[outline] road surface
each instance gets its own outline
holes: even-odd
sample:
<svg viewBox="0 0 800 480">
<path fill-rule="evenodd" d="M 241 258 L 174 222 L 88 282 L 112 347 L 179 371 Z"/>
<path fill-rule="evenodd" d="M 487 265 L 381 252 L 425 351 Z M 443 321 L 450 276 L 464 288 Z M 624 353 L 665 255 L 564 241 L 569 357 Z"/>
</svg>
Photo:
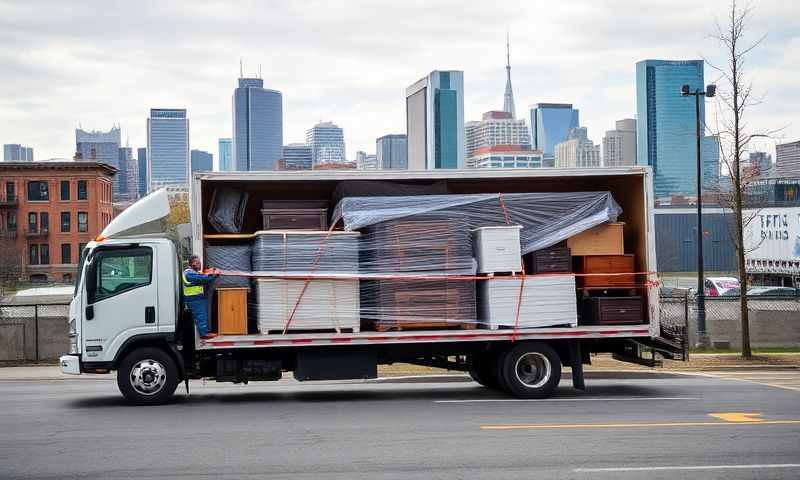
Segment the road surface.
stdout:
<svg viewBox="0 0 800 480">
<path fill-rule="evenodd" d="M 176 403 L 159 407 L 132 407 L 125 404 L 112 381 L 102 379 L 0 380 L 0 478 L 54 479 L 218 479 L 294 478 L 301 479 L 557 478 L 561 479 L 800 478 L 800 390 L 770 384 L 794 385 L 800 377 L 798 369 L 748 373 L 745 378 L 634 373 L 587 379 L 588 392 L 578 392 L 565 378 L 553 399 L 541 401 L 515 401 L 469 382 L 412 383 L 302 384 L 291 381 L 238 385 L 192 382 L 190 396 L 181 393 Z"/>
</svg>

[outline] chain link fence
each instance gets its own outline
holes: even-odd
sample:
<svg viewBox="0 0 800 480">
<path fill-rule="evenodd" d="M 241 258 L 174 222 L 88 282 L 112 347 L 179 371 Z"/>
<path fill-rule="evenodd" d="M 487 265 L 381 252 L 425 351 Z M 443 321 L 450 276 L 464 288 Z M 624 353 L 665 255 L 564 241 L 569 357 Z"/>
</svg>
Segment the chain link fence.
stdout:
<svg viewBox="0 0 800 480">
<path fill-rule="evenodd" d="M 34 305 L 0 305 L 0 362 L 16 363 L 25 362 L 50 361 L 56 359 L 68 350 L 68 304 L 36 304 Z"/>
<path fill-rule="evenodd" d="M 748 314 L 751 342 L 752 346 L 765 348 L 774 347 L 800 347 L 800 296 L 749 296 L 748 301 Z M 721 348 L 741 348 L 741 305 L 739 296 L 721 296 L 719 297 L 705 297 L 706 329 L 712 347 Z M 662 330 L 678 326 L 686 326 L 690 344 L 695 346 L 697 335 L 697 298 L 691 295 L 681 296 L 661 296 L 660 313 Z"/>
</svg>

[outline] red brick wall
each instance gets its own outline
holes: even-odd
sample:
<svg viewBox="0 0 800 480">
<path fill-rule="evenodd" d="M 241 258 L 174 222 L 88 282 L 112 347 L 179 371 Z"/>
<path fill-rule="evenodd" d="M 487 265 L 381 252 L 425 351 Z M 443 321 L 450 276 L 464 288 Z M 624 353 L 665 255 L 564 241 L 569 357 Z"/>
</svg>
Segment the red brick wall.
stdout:
<svg viewBox="0 0 800 480">
<path fill-rule="evenodd" d="M 84 244 L 96 237 L 112 218 L 112 178 L 108 168 L 94 163 L 77 162 L 71 166 L 55 165 L 51 167 L 35 162 L 29 168 L 0 166 L 0 202 L 6 199 L 6 183 L 13 183 L 18 202 L 16 206 L 0 206 L 0 234 L 7 233 L 7 219 L 9 214 L 16 213 L 17 220 L 15 245 L 22 260 L 22 279 L 29 280 L 32 275 L 46 275 L 47 281 L 60 281 L 73 279 L 80 255 L 79 244 Z M 32 201 L 28 199 L 28 184 L 32 181 L 47 181 L 49 194 L 47 201 Z M 48 233 L 28 236 L 28 217 L 31 212 L 36 214 L 38 231 L 42 230 L 41 213 L 46 212 L 49 217 Z M 30 247 L 37 244 L 41 261 L 41 245 L 49 245 L 49 262 L 45 264 L 30 264 Z M 84 212 L 88 215 L 87 232 L 78 232 L 78 212 Z M 87 181 L 87 200 L 77 200 L 79 180 Z M 70 212 L 69 232 L 61 232 L 61 212 Z M 69 181 L 69 200 L 61 200 L 61 181 Z M 62 263 L 62 244 L 69 244 L 70 258 L 68 264 Z"/>
</svg>

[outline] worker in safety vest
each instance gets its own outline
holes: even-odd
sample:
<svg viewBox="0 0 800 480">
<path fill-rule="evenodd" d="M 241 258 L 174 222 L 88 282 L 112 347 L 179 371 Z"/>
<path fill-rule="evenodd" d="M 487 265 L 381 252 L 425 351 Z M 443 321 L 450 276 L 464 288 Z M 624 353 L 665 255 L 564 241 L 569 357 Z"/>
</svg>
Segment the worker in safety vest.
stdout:
<svg viewBox="0 0 800 480">
<path fill-rule="evenodd" d="M 208 339 L 217 336 L 209 331 L 209 325 L 208 304 L 205 292 L 205 285 L 212 283 L 219 275 L 219 271 L 213 268 L 203 273 L 201 261 L 197 255 L 190 255 L 188 262 L 189 268 L 185 269 L 182 274 L 182 288 L 185 305 L 186 305 L 197 328 L 199 334 L 202 339 Z"/>
</svg>

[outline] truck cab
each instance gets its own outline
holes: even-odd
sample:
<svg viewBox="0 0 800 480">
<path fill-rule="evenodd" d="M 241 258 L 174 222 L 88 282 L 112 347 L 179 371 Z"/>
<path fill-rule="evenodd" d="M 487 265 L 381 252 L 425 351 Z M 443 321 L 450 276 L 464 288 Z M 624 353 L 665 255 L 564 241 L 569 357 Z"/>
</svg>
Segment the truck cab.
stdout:
<svg viewBox="0 0 800 480">
<path fill-rule="evenodd" d="M 180 267 L 175 245 L 166 235 L 165 220 L 170 211 L 166 191 L 158 191 L 134 205 L 113 220 L 98 237 L 87 245 L 81 255 L 74 294 L 69 310 L 70 352 L 59 359 L 62 371 L 69 374 L 92 373 L 107 373 L 116 369 L 135 351 L 156 346 L 165 347 L 173 344 L 180 311 L 180 293 L 177 273 Z M 156 358 L 140 358 L 140 377 L 129 382 L 143 393 L 156 394 L 170 385 L 163 385 L 165 365 Z M 179 356 L 175 354 L 170 363 L 179 363 Z"/>
</svg>

